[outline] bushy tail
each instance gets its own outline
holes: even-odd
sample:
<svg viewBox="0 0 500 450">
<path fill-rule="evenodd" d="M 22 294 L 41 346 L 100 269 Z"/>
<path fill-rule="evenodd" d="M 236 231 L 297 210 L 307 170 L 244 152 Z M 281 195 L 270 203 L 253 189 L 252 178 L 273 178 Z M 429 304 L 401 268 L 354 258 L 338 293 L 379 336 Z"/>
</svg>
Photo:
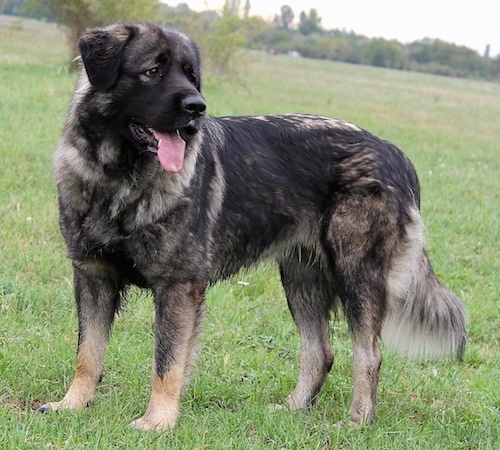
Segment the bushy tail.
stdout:
<svg viewBox="0 0 500 450">
<path fill-rule="evenodd" d="M 414 248 L 415 263 L 404 293 L 400 291 L 397 297 L 391 296 L 388 307 L 388 313 L 383 325 L 382 336 L 383 342 L 396 351 L 411 357 L 430 359 L 462 359 L 467 338 L 466 327 L 466 315 L 462 302 L 439 282 L 431 266 L 426 253 L 419 244 L 419 250 Z"/>
</svg>

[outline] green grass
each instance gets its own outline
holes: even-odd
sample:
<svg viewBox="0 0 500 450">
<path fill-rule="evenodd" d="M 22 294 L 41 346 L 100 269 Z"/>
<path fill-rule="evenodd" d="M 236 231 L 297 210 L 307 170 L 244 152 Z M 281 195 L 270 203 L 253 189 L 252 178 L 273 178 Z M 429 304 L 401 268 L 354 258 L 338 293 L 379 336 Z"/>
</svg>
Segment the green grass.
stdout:
<svg viewBox="0 0 500 450">
<path fill-rule="evenodd" d="M 128 424 L 143 412 L 148 399 L 153 335 L 153 312 L 151 296 L 134 289 L 124 313 L 116 322 L 106 359 L 105 377 L 99 388 L 95 406 L 79 413 L 38 414 L 32 409 L 44 401 L 60 399 L 72 378 L 78 325 L 72 295 L 70 266 L 57 225 L 57 206 L 51 171 L 51 156 L 62 126 L 75 77 L 66 70 L 65 44 L 55 28 L 34 22 L 9 24 L 0 18 L 0 206 L 0 449 L 106 449 L 110 448 L 247 449 L 340 449 L 496 449 L 500 443 L 500 280 L 499 225 L 500 221 L 499 150 L 500 85 L 342 64 L 247 53 L 247 70 L 237 83 L 206 83 L 205 93 L 212 115 L 308 112 L 339 117 L 352 121 L 399 145 L 415 163 L 422 183 L 422 209 L 427 229 L 427 248 L 440 279 L 463 299 L 470 315 L 470 340 L 463 363 L 410 363 L 384 350 L 376 424 L 369 428 L 336 427 L 336 423 L 346 420 L 352 389 L 349 337 L 343 319 L 332 322 L 332 343 L 337 359 L 316 407 L 304 412 L 270 412 L 267 406 L 283 399 L 293 387 L 298 369 L 298 339 L 273 265 L 267 265 L 214 287 L 207 296 L 208 315 L 198 360 L 182 404 L 178 427 L 167 433 L 142 433 L 132 430 Z"/>
</svg>

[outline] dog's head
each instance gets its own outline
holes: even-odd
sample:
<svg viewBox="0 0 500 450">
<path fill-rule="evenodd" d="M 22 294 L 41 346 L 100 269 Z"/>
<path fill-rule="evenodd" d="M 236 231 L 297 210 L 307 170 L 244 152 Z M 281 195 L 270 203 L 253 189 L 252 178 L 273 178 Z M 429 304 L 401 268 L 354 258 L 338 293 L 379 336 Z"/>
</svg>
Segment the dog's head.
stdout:
<svg viewBox="0 0 500 450">
<path fill-rule="evenodd" d="M 198 48 L 192 40 L 180 32 L 145 23 L 120 23 L 105 28 L 88 30 L 80 39 L 78 45 L 88 79 L 93 93 L 99 96 L 106 105 L 105 114 L 111 125 L 121 127 L 123 135 L 132 142 L 139 151 L 157 152 L 162 165 L 167 171 L 176 172 L 181 169 L 186 144 L 197 131 L 205 113 L 206 105 L 201 93 L 200 60 Z"/>
</svg>

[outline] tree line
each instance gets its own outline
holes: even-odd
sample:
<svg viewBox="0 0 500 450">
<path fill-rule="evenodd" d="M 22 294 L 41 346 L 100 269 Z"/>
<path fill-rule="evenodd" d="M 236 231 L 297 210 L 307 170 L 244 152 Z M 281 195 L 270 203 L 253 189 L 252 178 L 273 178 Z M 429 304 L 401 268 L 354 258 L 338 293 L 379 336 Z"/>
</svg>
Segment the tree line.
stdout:
<svg viewBox="0 0 500 450">
<path fill-rule="evenodd" d="M 271 22 L 260 17 L 251 15 L 251 0 L 227 0 L 222 11 L 192 11 L 186 3 L 172 6 L 153 0 L 0 0 L 0 13 L 29 16 L 57 22 L 66 30 L 72 53 L 76 51 L 76 39 L 86 27 L 98 26 L 120 20 L 148 20 L 175 27 L 187 33 L 200 43 L 211 72 L 216 76 L 223 76 L 235 70 L 238 49 L 242 47 L 270 51 L 274 54 L 299 54 L 305 57 L 338 61 L 404 70 L 418 71 L 450 76 L 500 81 L 500 56 L 490 58 L 488 46 L 483 56 L 469 48 L 440 40 L 426 38 L 407 44 L 381 38 L 369 38 L 351 31 L 324 28 L 316 9 L 312 8 L 307 11 L 301 11 L 296 22 L 295 13 L 289 5 L 283 5 Z"/>
<path fill-rule="evenodd" d="M 361 64 L 398 69 L 426 72 L 457 77 L 478 78 L 493 80 L 500 80 L 500 55 L 495 59 L 489 58 L 489 45 L 485 49 L 485 55 L 480 55 L 474 50 L 438 39 L 425 38 L 408 44 L 403 44 L 395 40 L 389 40 L 382 38 L 368 38 L 362 35 L 338 29 L 327 30 L 321 27 L 320 20 L 315 9 L 310 9 L 309 14 L 302 12 L 296 29 L 289 26 L 295 15 L 289 6 L 283 5 L 280 14 L 275 16 L 275 27 L 266 31 L 266 44 L 280 51 L 285 51 L 292 47 L 303 55 L 312 58 L 327 59 L 357 64 Z"/>
<path fill-rule="evenodd" d="M 418 71 L 449 76 L 500 81 L 500 55 L 495 58 L 490 58 L 488 48 L 485 49 L 485 55 L 481 55 L 474 50 L 438 39 L 425 38 L 408 44 L 382 38 L 369 38 L 351 31 L 323 28 L 317 10 L 312 8 L 308 11 L 301 11 L 295 24 L 295 13 L 289 5 L 283 5 L 271 23 L 257 16 L 248 16 L 249 1 L 246 0 L 246 14 L 242 17 L 235 12 L 234 3 L 240 0 L 226 0 L 226 5 L 233 5 L 233 9 L 229 8 L 218 14 L 210 11 L 200 12 L 191 11 L 185 3 L 174 7 L 162 4 L 160 8 L 165 22 L 186 31 L 201 42 L 222 22 L 232 18 L 231 26 L 227 27 L 223 41 L 228 45 L 232 33 L 236 36 L 239 44 L 249 48 L 270 51 L 275 54 L 288 54 L 292 52 L 310 58 L 323 59 L 404 70 Z"/>
</svg>

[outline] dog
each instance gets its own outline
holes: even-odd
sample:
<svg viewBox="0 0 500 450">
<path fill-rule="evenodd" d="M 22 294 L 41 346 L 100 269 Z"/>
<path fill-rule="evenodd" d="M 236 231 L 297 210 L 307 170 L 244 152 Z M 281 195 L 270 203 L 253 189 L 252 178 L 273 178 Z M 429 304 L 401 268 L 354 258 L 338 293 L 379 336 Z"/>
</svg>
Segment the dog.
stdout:
<svg viewBox="0 0 500 450">
<path fill-rule="evenodd" d="M 407 157 L 398 148 L 351 123 L 333 118 L 299 114 L 246 117 L 211 117 L 201 92 L 200 55 L 196 44 L 181 32 L 147 23 L 121 23 L 87 31 L 79 41 L 82 67 L 53 163 L 60 211 L 60 226 L 74 270 L 74 286 L 79 327 L 75 376 L 63 400 L 40 406 L 42 412 L 60 409 L 79 409 L 91 403 L 102 374 L 105 349 L 115 315 L 120 309 L 127 286 L 134 285 L 153 291 L 155 303 L 155 343 L 150 401 L 143 416 L 132 422 L 138 430 L 167 430 L 175 425 L 203 319 L 205 290 L 213 283 L 267 258 L 277 262 L 286 298 L 301 339 L 300 367 L 297 385 L 286 401 L 292 411 L 314 403 L 335 359 L 329 341 L 329 317 L 337 310 L 345 315 L 352 341 L 354 391 L 348 419 L 353 424 L 368 424 L 374 421 L 379 370 L 381 363 L 380 341 L 411 357 L 461 359 L 466 341 L 466 316 L 462 302 L 438 282 L 423 246 L 423 226 L 419 210 L 420 189 L 416 171 Z"/>
</svg>

